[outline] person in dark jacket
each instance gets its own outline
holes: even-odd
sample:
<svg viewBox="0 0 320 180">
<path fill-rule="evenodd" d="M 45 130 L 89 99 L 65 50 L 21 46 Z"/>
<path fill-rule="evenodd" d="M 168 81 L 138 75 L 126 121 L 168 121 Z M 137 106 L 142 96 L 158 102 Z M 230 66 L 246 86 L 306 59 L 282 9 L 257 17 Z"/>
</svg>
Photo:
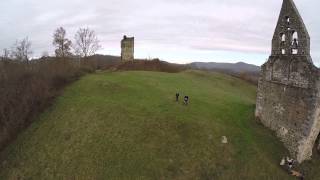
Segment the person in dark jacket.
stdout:
<svg viewBox="0 0 320 180">
<path fill-rule="evenodd" d="M 176 102 L 180 101 L 179 100 L 179 98 L 180 94 L 178 93 L 176 93 Z"/>
</svg>

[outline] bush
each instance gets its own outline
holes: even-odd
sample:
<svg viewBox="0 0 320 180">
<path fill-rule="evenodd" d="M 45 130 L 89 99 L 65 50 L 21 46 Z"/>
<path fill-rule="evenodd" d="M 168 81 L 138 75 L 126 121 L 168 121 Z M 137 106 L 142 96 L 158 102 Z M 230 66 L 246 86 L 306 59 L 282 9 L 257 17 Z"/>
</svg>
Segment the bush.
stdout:
<svg viewBox="0 0 320 180">
<path fill-rule="evenodd" d="M 183 71 L 187 67 L 180 65 L 172 64 L 158 60 L 146 61 L 148 60 L 139 60 L 131 62 L 121 63 L 120 62 L 118 57 L 104 56 L 95 55 L 84 59 L 75 58 L 63 59 L 49 57 L 45 57 L 38 60 L 34 60 L 27 62 L 22 62 L 10 60 L 0 60 L 0 151 L 7 144 L 16 137 L 19 132 L 32 123 L 33 118 L 47 107 L 48 107 L 52 101 L 63 87 L 69 83 L 74 81 L 84 74 L 93 72 L 97 69 L 105 69 L 114 68 L 118 70 L 137 70 L 152 71 L 171 72 L 171 73 Z"/>
<path fill-rule="evenodd" d="M 53 98 L 57 96 L 58 92 L 67 84 L 75 80 L 85 73 L 94 71 L 94 68 L 86 63 L 79 63 L 72 59 L 64 59 L 49 58 L 31 61 L 27 63 L 19 62 L 10 60 L 0 61 L 0 150 L 9 142 L 23 129 L 31 123 L 34 116 L 40 112 L 51 103 Z"/>
</svg>

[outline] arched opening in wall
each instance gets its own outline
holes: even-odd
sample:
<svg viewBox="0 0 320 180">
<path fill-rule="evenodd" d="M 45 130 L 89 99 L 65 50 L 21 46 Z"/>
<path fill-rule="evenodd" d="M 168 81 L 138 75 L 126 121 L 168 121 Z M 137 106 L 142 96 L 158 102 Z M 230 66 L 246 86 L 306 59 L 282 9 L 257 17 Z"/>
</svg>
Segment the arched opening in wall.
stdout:
<svg viewBox="0 0 320 180">
<path fill-rule="evenodd" d="M 288 16 L 286 16 L 285 19 L 288 25 L 290 22 L 290 17 Z"/>
<path fill-rule="evenodd" d="M 279 40 L 280 38 L 280 47 L 284 47 L 285 46 L 286 36 L 284 33 L 280 33 Z"/>
<path fill-rule="evenodd" d="M 292 39 L 297 39 L 298 41 L 298 34 L 295 30 L 292 35 Z"/>
<path fill-rule="evenodd" d="M 294 42 L 295 44 L 295 41 L 297 46 L 299 42 L 298 34 L 295 30 L 292 34 L 292 45 L 295 45 Z"/>
<path fill-rule="evenodd" d="M 298 34 L 296 31 L 293 31 L 291 43 L 292 50 L 292 54 L 298 54 L 298 47 L 299 43 Z"/>
<path fill-rule="evenodd" d="M 294 55 L 298 54 L 298 49 L 292 49 L 292 54 Z"/>
<path fill-rule="evenodd" d="M 286 35 L 283 33 L 281 33 L 280 36 L 281 42 L 285 42 L 286 40 Z"/>
</svg>

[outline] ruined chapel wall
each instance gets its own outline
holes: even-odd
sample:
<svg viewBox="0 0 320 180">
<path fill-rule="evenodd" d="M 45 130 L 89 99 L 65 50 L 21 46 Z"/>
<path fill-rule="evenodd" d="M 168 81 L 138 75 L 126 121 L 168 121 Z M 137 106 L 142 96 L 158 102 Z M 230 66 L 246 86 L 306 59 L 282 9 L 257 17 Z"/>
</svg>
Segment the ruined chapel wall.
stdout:
<svg viewBox="0 0 320 180">
<path fill-rule="evenodd" d="M 320 96 L 319 69 L 314 66 L 310 54 L 310 37 L 303 21 L 293 1 L 294 0 L 283 0 L 283 3 L 279 18 L 272 41 L 272 53 L 267 62 L 262 66 L 262 70 L 259 81 L 256 108 L 256 117 L 267 127 L 275 131 L 277 135 L 287 148 L 295 159 L 301 162 L 311 157 L 314 144 L 320 131 Z"/>
<path fill-rule="evenodd" d="M 303 138 L 304 135 L 307 135 L 310 130 L 310 125 L 309 127 L 310 120 L 306 119 L 305 117 L 309 116 L 310 112 L 307 106 L 313 104 L 306 97 L 300 95 L 305 95 L 309 93 L 309 91 L 304 89 L 300 89 L 295 87 L 287 87 L 283 85 L 270 82 L 265 82 L 260 86 L 265 90 L 261 93 L 263 97 L 268 97 L 261 100 L 260 104 L 263 108 L 263 112 L 260 113 L 260 118 L 262 123 L 266 126 L 275 131 L 285 145 L 294 156 L 297 152 L 297 149 L 299 145 L 299 140 Z M 293 96 L 288 96 L 285 94 L 290 94 Z"/>
<path fill-rule="evenodd" d="M 297 157 L 301 160 L 308 159 L 311 155 L 314 142 L 319 132 L 320 126 L 318 117 L 319 115 L 315 113 L 319 106 L 319 82 L 317 74 L 319 73 L 317 68 L 304 57 L 292 58 L 286 57 L 282 57 L 281 60 L 276 56 L 271 56 L 268 62 L 262 66 L 262 70 L 259 83 L 257 99 L 256 115 L 265 126 L 275 131 L 277 135 L 294 157 Z"/>
</svg>

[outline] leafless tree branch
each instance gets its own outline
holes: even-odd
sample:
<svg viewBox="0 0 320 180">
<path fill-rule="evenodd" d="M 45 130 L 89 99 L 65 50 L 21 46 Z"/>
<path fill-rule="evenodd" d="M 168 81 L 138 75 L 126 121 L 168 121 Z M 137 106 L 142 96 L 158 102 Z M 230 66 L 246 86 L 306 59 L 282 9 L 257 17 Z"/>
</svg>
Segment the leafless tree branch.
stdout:
<svg viewBox="0 0 320 180">
<path fill-rule="evenodd" d="M 95 54 L 101 47 L 99 43 L 100 43 L 95 33 L 96 32 L 92 30 L 87 27 L 88 28 L 80 28 L 77 32 L 75 36 L 75 43 L 74 47 L 76 54 L 82 57 L 87 57 Z"/>
<path fill-rule="evenodd" d="M 29 57 L 32 53 L 31 48 L 31 43 L 28 38 L 29 37 L 27 37 L 20 41 L 16 41 L 16 42 L 12 48 L 11 55 L 13 59 L 20 61 L 27 62 L 29 61 Z"/>
</svg>

